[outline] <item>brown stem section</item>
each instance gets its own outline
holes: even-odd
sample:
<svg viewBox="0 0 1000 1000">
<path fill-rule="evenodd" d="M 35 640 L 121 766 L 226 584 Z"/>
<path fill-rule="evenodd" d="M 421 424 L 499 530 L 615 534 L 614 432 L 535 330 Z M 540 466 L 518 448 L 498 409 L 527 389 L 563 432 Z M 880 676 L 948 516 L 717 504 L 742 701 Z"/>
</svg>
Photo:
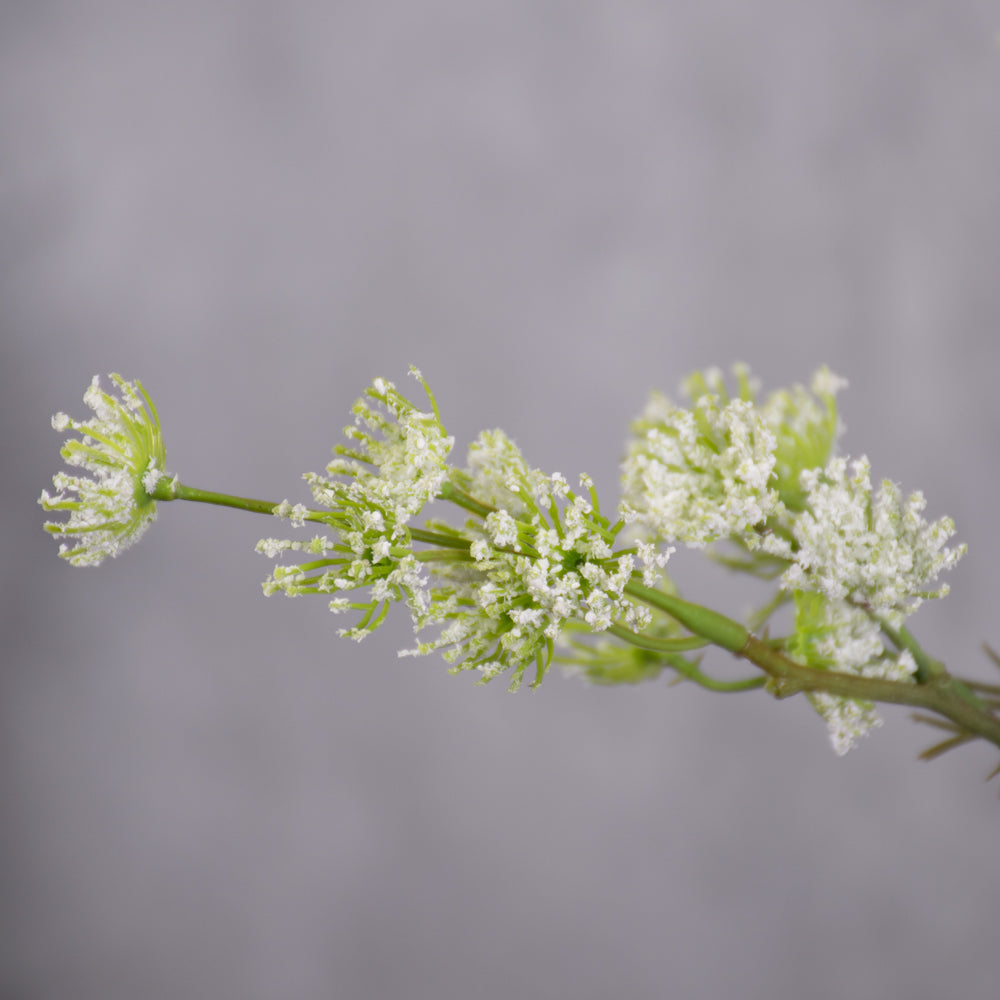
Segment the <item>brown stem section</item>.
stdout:
<svg viewBox="0 0 1000 1000">
<path fill-rule="evenodd" d="M 858 700 L 909 705 L 935 712 L 949 719 L 963 729 L 1000 747 L 1000 716 L 960 678 L 952 677 L 937 660 L 915 683 L 866 677 L 807 666 L 792 659 L 775 647 L 755 637 L 741 624 L 707 608 L 631 581 L 625 588 L 626 593 L 668 614 L 694 634 L 753 663 L 770 677 L 768 688 L 779 698 L 810 691 L 823 692 Z M 907 632 L 904 645 L 915 650 L 923 660 L 928 659 Z"/>
<path fill-rule="evenodd" d="M 944 716 L 964 729 L 1000 747 L 1000 718 L 986 707 L 977 705 L 968 699 L 963 682 L 946 674 L 923 684 L 910 684 L 875 678 L 867 678 L 826 670 L 818 670 L 796 662 L 778 650 L 748 633 L 745 644 L 736 654 L 755 664 L 771 678 L 770 688 L 776 697 L 783 698 L 802 692 L 820 691 L 849 698 L 878 702 L 910 705 L 932 711 Z"/>
</svg>

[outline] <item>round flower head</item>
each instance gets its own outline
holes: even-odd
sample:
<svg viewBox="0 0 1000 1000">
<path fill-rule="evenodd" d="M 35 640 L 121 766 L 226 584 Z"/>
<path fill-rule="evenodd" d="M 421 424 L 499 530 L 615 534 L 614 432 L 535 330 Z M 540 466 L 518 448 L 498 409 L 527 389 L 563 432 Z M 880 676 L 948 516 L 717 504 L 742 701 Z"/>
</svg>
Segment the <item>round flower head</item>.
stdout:
<svg viewBox="0 0 1000 1000">
<path fill-rule="evenodd" d="M 358 626 L 341 630 L 341 634 L 360 641 L 381 624 L 392 601 L 403 600 L 415 615 L 424 614 L 430 602 L 425 578 L 411 549 L 410 521 L 436 496 L 449 475 L 448 456 L 454 441 L 442 425 L 434 396 L 419 370 L 411 367 L 410 373 L 423 385 L 432 411 L 420 410 L 387 380 L 378 377 L 354 405 L 355 423 L 343 431 L 350 444 L 335 446 L 337 457 L 327 466 L 326 474 L 305 474 L 317 503 L 331 512 L 322 519 L 336 531 L 336 537 L 317 536 L 308 542 L 267 538 L 258 542 L 257 550 L 272 559 L 286 552 L 304 552 L 313 557 L 298 565 L 277 565 L 264 585 L 265 595 L 283 591 L 288 597 L 309 593 L 338 594 L 367 591 L 368 601 L 335 596 L 329 606 L 335 614 L 351 610 L 365 612 Z M 273 512 L 301 525 L 303 511 L 282 503 Z"/>
<path fill-rule="evenodd" d="M 61 412 L 52 417 L 52 427 L 59 431 L 71 430 L 81 436 L 68 439 L 60 451 L 67 465 L 83 471 L 79 474 L 57 473 L 53 478 L 56 495 L 43 491 L 38 503 L 47 511 L 67 511 L 68 520 L 47 522 L 44 529 L 64 540 L 58 554 L 76 566 L 98 565 L 105 557 L 115 556 L 138 540 L 155 517 L 157 485 L 164 479 L 165 449 L 155 408 L 140 382 L 130 383 L 117 374 L 110 375 L 118 391 L 117 397 L 102 390 L 96 375 L 83 398 L 95 415 L 87 421 L 77 421 Z M 169 480 L 159 488 L 169 488 Z"/>
<path fill-rule="evenodd" d="M 752 401 L 752 391 L 745 368 L 737 368 L 741 389 L 741 398 L 728 399 L 719 371 L 712 369 L 688 379 L 687 390 L 695 402 L 690 410 L 675 405 L 661 394 L 653 393 L 642 417 L 633 424 L 633 435 L 623 467 L 623 497 L 620 509 L 625 522 L 634 524 L 640 533 L 669 542 L 677 541 L 699 548 L 726 538 L 740 539 L 750 548 L 766 547 L 774 542 L 757 531 L 781 509 L 778 495 L 773 488 L 776 439 Z"/>
<path fill-rule="evenodd" d="M 485 513 L 481 521 L 469 519 L 461 536 L 469 556 L 462 558 L 439 558 L 429 562 L 434 601 L 425 614 L 413 616 L 416 631 L 442 624 L 440 634 L 401 655 L 423 655 L 436 650 L 458 671 L 477 670 L 483 683 L 511 669 L 510 691 L 517 689 L 529 664 L 536 664 L 535 686 L 541 682 L 564 630 L 579 622 L 597 634 L 619 625 L 638 633 L 651 623 L 648 608 L 633 603 L 623 591 L 637 569 L 635 555 L 611 549 L 619 526 L 612 527 L 599 510 L 594 482 L 584 475 L 579 480 L 591 499 L 575 494 L 562 474 L 547 475 L 528 466 L 518 447 L 501 430 L 483 432 L 469 450 L 469 466 L 454 477 L 474 506 Z M 670 553 L 657 554 L 651 545 L 643 545 L 638 554 L 645 580 L 652 585 Z"/>
<path fill-rule="evenodd" d="M 816 591 L 831 600 L 849 599 L 883 614 L 890 612 L 909 614 L 925 599 L 944 596 L 949 588 L 928 589 L 940 572 L 952 568 L 966 550 L 964 544 L 950 549 L 945 544 L 955 532 L 954 522 L 947 516 L 929 524 L 920 514 L 927 504 L 919 490 L 904 500 L 898 486 L 885 479 L 874 498 L 868 459 L 864 457 L 853 462 L 849 473 L 846 459 L 833 458 L 825 468 L 803 472 L 801 479 L 808 507 L 796 520 L 793 528 L 797 549 L 794 563 L 783 573 L 782 586 L 787 590 Z"/>
</svg>

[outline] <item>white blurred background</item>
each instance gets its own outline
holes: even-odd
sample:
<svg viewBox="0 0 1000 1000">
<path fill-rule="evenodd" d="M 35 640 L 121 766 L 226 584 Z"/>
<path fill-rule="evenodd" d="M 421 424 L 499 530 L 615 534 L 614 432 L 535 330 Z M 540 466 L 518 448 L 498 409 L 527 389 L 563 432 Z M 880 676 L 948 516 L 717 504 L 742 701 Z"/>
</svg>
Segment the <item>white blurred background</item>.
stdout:
<svg viewBox="0 0 1000 1000">
<path fill-rule="evenodd" d="M 503 426 L 543 469 L 592 474 L 610 508 L 628 422 L 653 386 L 672 392 L 691 368 L 746 360 L 769 388 L 807 379 L 821 362 L 847 377 L 844 450 L 871 456 L 875 474 L 927 492 L 930 517 L 951 513 L 970 548 L 946 601 L 921 609 L 913 629 L 958 672 L 991 677 L 979 643 L 1000 638 L 996 614 L 1000 321 L 1000 13 L 984 0 L 654 3 L 438 0 L 408 3 L 36 2 L 0 5 L 0 406 L 4 470 L 0 693 L 0 995 L 6 998 L 474 998 L 996 996 L 1000 805 L 985 745 L 924 765 L 914 756 L 935 737 L 897 710 L 861 748 L 838 760 L 808 705 L 657 684 L 605 691 L 558 676 L 518 696 L 448 675 L 440 659 L 396 659 L 411 637 L 402 614 L 360 647 L 340 640 L 322 601 L 263 599 L 262 517 L 171 503 L 138 548 L 98 570 L 74 570 L 58 559 L 35 500 L 60 465 L 52 412 L 85 413 L 80 396 L 96 371 L 143 379 L 164 420 L 171 469 L 189 484 L 274 499 L 306 500 L 301 472 L 323 467 L 354 400 L 375 374 L 403 382 L 410 362 L 423 368 L 461 453 L 482 427 Z M 675 562 L 683 589 L 739 615 L 756 597 L 689 559 Z M 707 665 L 724 674 L 734 663 L 718 654 Z"/>
</svg>

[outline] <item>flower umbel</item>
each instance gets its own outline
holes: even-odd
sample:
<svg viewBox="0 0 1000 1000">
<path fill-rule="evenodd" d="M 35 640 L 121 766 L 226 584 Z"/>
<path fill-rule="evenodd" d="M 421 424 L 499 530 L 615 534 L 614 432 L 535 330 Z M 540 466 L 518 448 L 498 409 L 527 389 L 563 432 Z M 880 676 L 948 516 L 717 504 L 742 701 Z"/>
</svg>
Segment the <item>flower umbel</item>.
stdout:
<svg viewBox="0 0 1000 1000">
<path fill-rule="evenodd" d="M 641 418 L 632 425 L 634 434 L 623 468 L 622 517 L 647 535 L 700 548 L 723 539 L 738 540 L 749 548 L 770 550 L 778 540 L 761 531 L 768 519 L 780 511 L 779 497 L 773 486 L 776 438 L 754 403 L 746 369 L 737 368 L 741 389 L 740 398 L 730 400 L 716 368 L 688 379 L 687 388 L 694 401 L 691 410 L 676 406 L 661 394 L 653 393 Z"/>
<path fill-rule="evenodd" d="M 782 577 L 782 586 L 789 590 L 814 590 L 832 600 L 849 599 L 880 613 L 912 613 L 924 599 L 947 595 L 947 584 L 931 591 L 928 587 L 942 571 L 952 568 L 967 549 L 963 544 L 952 549 L 944 545 L 955 532 L 954 522 L 947 516 L 929 524 L 920 514 L 927 505 L 921 492 L 914 492 L 904 502 L 899 487 L 885 479 L 873 500 L 869 461 L 864 457 L 853 462 L 849 476 L 845 458 L 832 459 L 825 468 L 803 472 L 801 479 L 808 506 L 794 522 L 795 560 Z"/>
<path fill-rule="evenodd" d="M 415 616 L 426 613 L 431 598 L 412 549 L 410 522 L 439 491 L 450 473 L 447 457 L 454 442 L 441 423 L 433 395 L 417 369 L 410 370 L 424 387 L 433 412 L 421 411 L 386 379 L 377 378 L 354 407 L 355 423 L 343 431 L 352 445 L 336 445 L 334 459 L 323 474 L 305 474 L 317 503 L 330 511 L 320 519 L 336 531 L 337 539 L 319 535 L 307 542 L 268 538 L 258 542 L 257 550 L 272 558 L 286 551 L 304 552 L 317 557 L 298 565 L 276 565 L 264 586 L 265 595 L 280 591 L 291 597 L 309 593 L 336 594 L 367 590 L 368 601 L 335 596 L 329 604 L 333 612 L 362 611 L 360 623 L 340 633 L 360 641 L 383 621 L 392 602 L 403 600 Z M 284 517 L 287 508 L 275 508 L 274 514 Z"/>
<path fill-rule="evenodd" d="M 156 516 L 156 499 L 169 499 L 171 483 L 164 475 L 166 455 L 156 409 L 140 382 L 129 382 L 116 373 L 111 375 L 118 396 L 103 391 L 96 375 L 83 398 L 95 415 L 87 421 L 77 421 L 62 412 L 52 418 L 52 427 L 59 431 L 70 430 L 81 436 L 67 439 L 60 453 L 68 465 L 83 471 L 78 474 L 59 472 L 53 478 L 56 495 L 43 491 L 39 501 L 44 510 L 68 512 L 67 520 L 46 522 L 44 528 L 62 540 L 58 554 L 76 566 L 92 566 L 136 543 Z"/>
<path fill-rule="evenodd" d="M 460 533 L 442 524 L 434 524 L 438 531 L 450 532 L 464 551 L 430 559 L 434 598 L 429 614 L 414 623 L 418 630 L 438 624 L 445 626 L 435 639 L 420 643 L 409 655 L 441 651 L 454 671 L 477 670 L 484 682 L 511 669 L 510 690 L 517 690 L 528 664 L 535 664 L 535 685 L 541 681 L 553 657 L 554 645 L 569 623 L 582 623 L 593 633 L 602 633 L 615 626 L 639 633 L 651 623 L 649 608 L 632 602 L 623 592 L 637 568 L 634 551 L 614 551 L 612 547 L 621 524 L 613 525 L 600 513 L 592 480 L 582 475 L 579 481 L 589 498 L 574 493 L 561 473 L 547 475 L 527 464 L 516 445 L 502 431 L 485 431 L 470 448 L 468 468 L 454 476 L 454 486 L 482 518 L 470 518 Z M 650 584 L 669 556 L 645 545 L 638 555 Z"/>
</svg>

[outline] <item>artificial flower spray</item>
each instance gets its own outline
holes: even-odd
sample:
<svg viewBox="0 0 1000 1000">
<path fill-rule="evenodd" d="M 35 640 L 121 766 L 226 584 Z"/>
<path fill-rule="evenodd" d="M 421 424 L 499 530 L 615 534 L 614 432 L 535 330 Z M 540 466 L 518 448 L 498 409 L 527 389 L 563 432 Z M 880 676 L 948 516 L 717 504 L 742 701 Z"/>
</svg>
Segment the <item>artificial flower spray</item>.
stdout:
<svg viewBox="0 0 1000 1000">
<path fill-rule="evenodd" d="M 945 736 L 925 757 L 982 737 L 1000 748 L 1000 687 L 957 678 L 924 650 L 906 623 L 922 602 L 948 593 L 936 579 L 956 564 L 966 547 L 948 545 L 955 529 L 951 519 L 924 520 L 924 496 L 903 493 L 888 479 L 873 487 L 869 461 L 838 456 L 837 394 L 846 383 L 822 368 L 811 382 L 761 398 L 747 368 L 736 365 L 733 394 L 714 368 L 686 380 L 687 407 L 655 393 L 633 426 L 622 470 L 622 496 L 613 515 L 603 512 L 592 481 L 582 474 L 574 488 L 562 475 L 534 469 L 502 430 L 482 431 L 461 467 L 450 463 L 454 439 L 445 429 L 434 395 L 417 369 L 410 369 L 427 399 L 418 406 L 386 379 L 377 378 L 353 407 L 354 420 L 324 473 L 306 473 L 314 505 L 254 500 L 186 486 L 168 473 L 158 413 L 142 385 L 112 374 L 113 391 L 105 392 L 96 377 L 83 399 L 95 416 L 83 422 L 57 413 L 54 429 L 73 432 L 61 452 L 74 474 L 59 472 L 39 500 L 45 510 L 69 515 L 44 526 L 60 540 L 60 555 L 76 566 L 92 566 L 132 545 L 147 530 L 162 500 L 205 502 L 272 516 L 296 531 L 295 538 L 263 538 L 256 548 L 275 563 L 263 585 L 265 594 L 322 595 L 333 613 L 354 617 L 339 635 L 360 641 L 381 625 L 393 604 L 404 605 L 414 624 L 415 644 L 400 655 L 441 654 L 453 672 L 473 671 L 483 683 L 504 674 L 515 691 L 527 672 L 537 686 L 553 663 L 598 684 L 637 683 L 669 672 L 712 691 L 738 693 L 762 688 L 779 698 L 802 693 L 824 719 L 834 751 L 844 754 L 880 722 L 876 702 L 911 705 Z M 682 598 L 666 567 L 678 544 L 700 550 L 729 569 L 772 582 L 773 595 L 744 623 Z M 736 655 L 722 671 L 704 672 L 700 650 L 714 646 Z M 794 612 L 788 634 L 771 635 L 768 621 L 784 605 Z"/>
</svg>

